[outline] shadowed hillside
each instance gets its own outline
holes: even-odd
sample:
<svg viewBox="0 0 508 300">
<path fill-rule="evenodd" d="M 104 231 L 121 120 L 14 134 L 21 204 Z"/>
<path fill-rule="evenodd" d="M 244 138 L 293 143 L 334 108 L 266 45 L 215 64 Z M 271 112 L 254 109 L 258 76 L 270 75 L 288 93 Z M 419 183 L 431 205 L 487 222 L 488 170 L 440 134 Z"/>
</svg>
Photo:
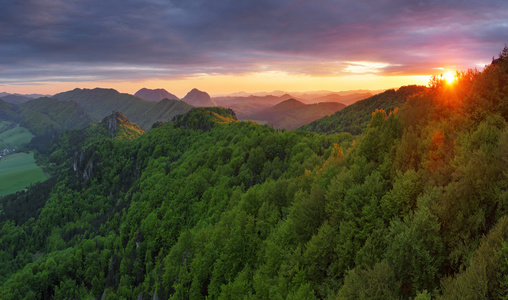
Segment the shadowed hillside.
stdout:
<svg viewBox="0 0 508 300">
<path fill-rule="evenodd" d="M 269 108 L 267 108 L 257 113 L 242 117 L 243 120 L 250 120 L 272 126 L 276 129 L 295 129 L 305 124 L 335 112 L 346 107 L 344 104 L 331 102 L 326 103 L 306 104 L 294 99 L 289 99 Z"/>
<path fill-rule="evenodd" d="M 41 135 L 55 131 L 60 131 L 68 129 L 82 128 L 92 122 L 87 113 L 78 105 L 74 102 L 63 102 L 50 98 L 38 98 L 18 105 L 7 103 L 0 100 L 0 118 L 17 123 L 26 128 L 36 135 Z"/>
<path fill-rule="evenodd" d="M 78 89 L 54 95 L 53 98 L 63 101 L 73 101 L 77 103 L 92 117 L 94 121 L 98 121 L 111 113 L 111 111 L 118 111 L 125 115 L 133 122 L 140 125 L 145 130 L 149 130 L 154 122 L 161 121 L 166 122 L 171 120 L 175 116 L 188 111 L 193 107 L 183 102 L 176 100 L 172 100 L 157 102 L 147 101 L 137 97 L 128 94 L 120 93 L 113 89 L 103 89 L 97 88 L 92 90 L 88 89 Z"/>
<path fill-rule="evenodd" d="M 217 104 L 226 107 L 232 108 L 240 119 L 275 105 L 283 101 L 294 98 L 288 94 L 284 94 L 280 96 L 269 95 L 261 96 L 252 95 L 240 97 L 222 97 L 214 98 Z"/>
</svg>

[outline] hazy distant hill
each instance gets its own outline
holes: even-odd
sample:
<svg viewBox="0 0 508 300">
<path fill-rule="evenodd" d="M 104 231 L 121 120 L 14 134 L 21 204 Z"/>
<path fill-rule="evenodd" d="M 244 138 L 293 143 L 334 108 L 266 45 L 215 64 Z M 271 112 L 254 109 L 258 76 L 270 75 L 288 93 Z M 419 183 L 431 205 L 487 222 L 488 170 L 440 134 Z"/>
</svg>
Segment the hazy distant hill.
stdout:
<svg viewBox="0 0 508 300">
<path fill-rule="evenodd" d="M 269 125 L 277 129 L 295 129 L 307 123 L 333 113 L 347 106 L 345 104 L 333 102 L 328 102 L 313 104 L 305 104 L 300 101 L 294 99 L 290 99 L 251 115 L 244 117 L 243 120 L 250 120 Z"/>
<path fill-rule="evenodd" d="M 15 104 L 20 104 L 28 101 L 32 99 L 28 97 L 20 95 L 16 95 L 10 94 L 11 95 L 6 95 L 1 97 L 1 99 L 7 102 Z"/>
<path fill-rule="evenodd" d="M 342 103 L 346 105 L 350 105 L 360 100 L 362 100 L 370 97 L 374 95 L 370 93 L 357 93 L 346 95 L 342 95 L 335 93 L 331 94 L 330 94 L 313 98 L 309 101 L 316 103 L 323 102 L 337 102 Z"/>
<path fill-rule="evenodd" d="M 146 100 L 157 102 L 163 99 L 170 99 L 179 100 L 179 98 L 173 94 L 172 94 L 168 92 L 164 89 L 151 89 L 143 88 L 139 90 L 133 95 Z"/>
<path fill-rule="evenodd" d="M 1 99 L 7 102 L 15 104 L 20 104 L 26 102 L 30 100 L 48 96 L 50 95 L 36 94 L 16 94 L 18 93 L 12 94 L 4 92 L 0 92 L 0 99 Z"/>
<path fill-rule="evenodd" d="M 208 93 L 199 90 L 195 88 L 194 88 L 183 98 L 181 100 L 193 106 L 198 107 L 206 107 L 217 106 L 217 105 L 214 100 L 212 100 Z"/>
<path fill-rule="evenodd" d="M 175 116 L 188 112 L 193 107 L 179 100 L 163 100 L 159 102 L 148 101 L 132 95 L 119 92 L 113 89 L 107 89 L 98 88 L 94 89 L 77 89 L 52 96 L 61 101 L 73 101 L 79 104 L 91 116 L 94 121 L 98 121 L 108 115 L 113 111 L 118 111 L 125 115 L 133 122 L 140 125 L 145 130 L 149 130 L 155 121 L 161 121 L 165 122 L 169 121 Z"/>
<path fill-rule="evenodd" d="M 283 94 L 279 95 L 281 91 L 276 91 L 278 95 L 258 95 L 264 93 L 258 93 L 245 96 L 245 93 L 237 93 L 234 95 L 244 95 L 242 96 L 227 96 L 215 97 L 214 99 L 217 105 L 232 108 L 236 112 L 237 116 L 241 119 L 277 104 L 285 100 L 291 99 L 295 99 L 305 104 L 311 104 L 325 102 L 336 102 L 349 105 L 355 102 L 372 96 L 372 93 L 363 91 L 357 92 L 340 92 L 320 91 L 316 92 Z M 299 95 L 296 97 L 293 95 Z"/>
<path fill-rule="evenodd" d="M 392 89 L 357 102 L 330 116 L 326 116 L 311 123 L 302 126 L 301 129 L 320 133 L 326 133 L 349 132 L 353 134 L 360 134 L 366 129 L 368 124 L 372 117 L 372 113 L 377 109 L 384 109 L 387 113 L 397 107 L 401 107 L 409 96 L 417 93 L 425 91 L 426 87 L 413 85 L 411 86 L 405 86 L 400 88 L 396 91 Z"/>
<path fill-rule="evenodd" d="M 280 96 L 270 95 L 260 96 L 254 95 L 238 97 L 220 97 L 214 99 L 217 104 L 218 105 L 231 108 L 233 109 L 239 118 L 242 118 L 260 111 L 275 105 L 283 101 L 294 98 L 288 94 L 284 94 Z"/>
<path fill-rule="evenodd" d="M 357 90 L 338 91 L 322 90 L 315 91 L 297 92 L 291 92 L 291 94 L 297 97 L 301 98 L 310 99 L 314 99 L 320 97 L 321 97 L 332 94 L 336 94 L 342 96 L 347 96 L 355 94 L 365 94 L 369 93 L 374 95 L 382 92 L 386 90 L 369 90 L 359 89 Z"/>
</svg>

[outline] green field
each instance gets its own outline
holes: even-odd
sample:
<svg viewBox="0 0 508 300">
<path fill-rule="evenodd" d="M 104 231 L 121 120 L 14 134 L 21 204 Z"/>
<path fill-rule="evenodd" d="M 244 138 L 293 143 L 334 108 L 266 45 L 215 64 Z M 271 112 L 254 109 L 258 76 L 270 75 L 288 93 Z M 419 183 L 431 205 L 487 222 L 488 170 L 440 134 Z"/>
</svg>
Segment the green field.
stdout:
<svg viewBox="0 0 508 300">
<path fill-rule="evenodd" d="M 11 155 L 5 156 L 4 160 L 0 160 L 0 196 L 7 195 L 23 189 L 30 185 L 31 183 L 35 183 L 39 181 L 44 181 L 46 178 L 41 168 L 36 165 L 34 160 L 33 153 L 17 153 Z"/>
<path fill-rule="evenodd" d="M 11 122 L 2 121 L 0 124 L 0 150 L 7 148 L 18 148 L 24 145 L 29 143 L 34 136 L 29 130 L 23 127 L 16 126 L 16 127 L 9 129 Z"/>
</svg>

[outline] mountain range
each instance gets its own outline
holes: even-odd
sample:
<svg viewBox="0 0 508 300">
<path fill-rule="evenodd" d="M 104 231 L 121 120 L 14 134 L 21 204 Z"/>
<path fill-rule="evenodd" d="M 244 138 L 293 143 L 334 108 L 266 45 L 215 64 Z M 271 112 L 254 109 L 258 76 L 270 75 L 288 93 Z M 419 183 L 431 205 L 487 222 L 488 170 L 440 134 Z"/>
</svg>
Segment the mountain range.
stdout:
<svg viewBox="0 0 508 300">
<path fill-rule="evenodd" d="M 290 94 L 297 98 L 306 98 L 310 99 L 319 97 L 331 94 L 337 94 L 343 96 L 354 94 L 367 94 L 365 93 L 376 94 L 382 92 L 386 90 L 373 90 L 357 89 L 359 90 L 334 91 L 326 90 L 304 91 L 306 92 L 290 91 L 276 90 L 269 92 L 258 92 L 250 93 L 242 91 L 226 94 L 222 94 L 214 95 L 214 99 L 224 97 L 234 97 L 265 96 L 277 96 L 279 97 L 285 94 Z"/>
<path fill-rule="evenodd" d="M 288 94 L 282 94 L 284 95 L 276 96 L 272 95 L 258 96 L 250 95 L 252 96 L 232 97 L 222 97 L 214 98 L 215 102 L 220 106 L 228 107 L 233 109 L 238 117 L 241 119 L 248 115 L 250 115 L 275 105 L 283 101 L 294 98 Z"/>
<path fill-rule="evenodd" d="M 256 113 L 242 117 L 241 120 L 249 120 L 272 126 L 276 129 L 295 129 L 303 125 L 327 115 L 332 114 L 339 110 L 343 109 L 346 105 L 334 102 L 325 102 L 313 104 L 306 104 L 300 101 L 293 99 L 289 99 L 270 107 L 266 108 Z"/>
<path fill-rule="evenodd" d="M 90 116 L 95 123 L 108 115 L 113 111 L 118 111 L 125 115 L 133 122 L 139 125 L 145 130 L 149 130 L 153 124 L 158 121 L 168 122 L 177 115 L 184 114 L 190 110 L 192 106 L 182 101 L 166 99 L 158 102 L 148 101 L 132 95 L 119 92 L 113 89 L 108 89 L 97 88 L 93 89 L 78 89 L 54 95 L 53 98 L 64 102 L 71 101 L 75 102 L 83 108 Z"/>
<path fill-rule="evenodd" d="M 152 89 L 142 88 L 133 95 L 121 93 L 113 89 L 96 88 L 92 89 L 77 89 L 57 94 L 50 98 L 28 99 L 38 94 L 26 95 L 1 93 L 2 97 L 17 103 L 13 104 L 6 101 L 0 104 L 0 116 L 4 119 L 14 121 L 25 126 L 36 135 L 40 135 L 52 130 L 60 130 L 80 128 L 91 122 L 97 122 L 114 111 L 119 111 L 146 131 L 150 129 L 155 122 L 168 122 L 176 116 L 187 112 L 193 107 L 213 107 L 219 105 L 233 109 L 239 120 L 252 120 L 272 126 L 277 129 L 293 129 L 342 109 L 345 105 L 337 101 L 350 103 L 371 95 L 367 93 L 342 93 L 322 94 L 326 91 L 314 93 L 320 97 L 311 98 L 309 94 L 303 94 L 307 99 L 297 99 L 290 94 L 236 97 L 219 97 L 213 100 L 208 93 L 195 89 L 190 90 L 185 97 L 180 100 L 168 98 L 179 98 L 164 89 Z M 329 100 L 314 104 L 308 104 L 322 100 Z"/>
<path fill-rule="evenodd" d="M 326 102 L 336 102 L 348 105 L 355 103 L 357 101 L 371 97 L 374 94 L 367 92 L 348 93 L 346 92 L 329 92 L 327 91 L 311 93 L 299 93 L 291 94 L 285 93 L 280 95 L 279 91 L 275 91 L 276 96 L 272 94 L 266 95 L 230 96 L 215 97 L 214 100 L 220 106 L 230 107 L 230 108 L 234 109 L 239 119 L 244 119 L 248 116 L 259 112 L 288 99 L 294 99 L 306 104 L 312 104 Z"/>
<path fill-rule="evenodd" d="M 19 94 L 15 93 L 13 94 L 4 92 L 0 92 L 0 99 L 10 103 L 19 104 L 26 102 L 30 100 L 39 98 L 43 97 L 47 97 L 51 95 L 37 94 Z"/>
</svg>

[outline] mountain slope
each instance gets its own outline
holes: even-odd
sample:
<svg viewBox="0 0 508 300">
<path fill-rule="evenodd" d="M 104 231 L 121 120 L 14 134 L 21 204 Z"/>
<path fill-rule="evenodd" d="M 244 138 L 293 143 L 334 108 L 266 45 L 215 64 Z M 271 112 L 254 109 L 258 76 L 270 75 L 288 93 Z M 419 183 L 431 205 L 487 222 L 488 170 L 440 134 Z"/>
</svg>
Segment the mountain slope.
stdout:
<svg viewBox="0 0 508 300">
<path fill-rule="evenodd" d="M 5 102 L 0 99 L 0 119 L 14 122 L 28 129 L 35 135 L 42 135 L 57 130 L 61 130 L 81 128 L 92 122 L 91 118 L 88 116 L 80 106 L 73 102 L 63 102 L 50 98 L 40 98 L 38 99 L 30 100 L 21 104 L 17 105 Z"/>
<path fill-rule="evenodd" d="M 178 116 L 175 118 L 173 123 L 176 129 L 182 127 L 188 129 L 210 130 L 212 128 L 217 124 L 227 124 L 237 122 L 237 119 L 234 112 L 230 109 L 219 107 L 197 107 L 199 108 L 194 108 L 186 114 Z"/>
<path fill-rule="evenodd" d="M 331 102 L 326 103 L 306 104 L 294 99 L 290 99 L 254 114 L 242 117 L 243 120 L 250 120 L 272 126 L 276 129 L 295 129 L 305 124 L 335 112 L 346 107 L 344 104 Z"/>
<path fill-rule="evenodd" d="M 122 93 L 112 89 L 103 89 L 97 88 L 92 90 L 88 89 L 77 89 L 55 95 L 53 98 L 63 101 L 73 101 L 79 104 L 92 117 L 94 121 L 98 121 L 111 113 L 111 111 L 118 111 L 125 115 L 133 122 L 140 125 L 145 130 L 149 130 L 152 124 L 158 121 L 168 122 L 175 116 L 186 112 L 190 110 L 192 106 L 177 100 L 162 101 L 162 103 L 147 101 L 131 95 Z"/>
<path fill-rule="evenodd" d="M 210 97 L 208 93 L 199 90 L 195 88 L 194 88 L 183 98 L 181 100 L 193 106 L 198 107 L 206 107 L 217 106 L 217 105 Z"/>
<path fill-rule="evenodd" d="M 0 120 L 5 121 L 16 121 L 19 117 L 19 107 L 16 105 L 5 101 L 1 99 L 0 100 Z"/>
<path fill-rule="evenodd" d="M 18 93 L 12 94 L 4 92 L 0 92 L 0 99 L 1 99 L 7 102 L 15 104 L 20 104 L 28 101 L 34 99 L 45 97 L 49 97 L 51 95 L 35 94 L 16 94 Z"/>
<path fill-rule="evenodd" d="M 25 96 L 12 94 L 8 94 L 10 95 L 7 95 L 0 97 L 3 100 L 10 103 L 16 104 L 20 104 L 28 101 L 32 99 L 34 99 Z"/>
<path fill-rule="evenodd" d="M 95 121 L 98 121 L 108 115 L 113 111 L 117 110 L 130 117 L 135 114 L 137 115 L 140 111 L 144 111 L 155 104 L 155 103 L 144 100 L 129 94 L 121 93 L 113 89 L 107 89 L 97 88 L 93 89 L 76 89 L 54 95 L 52 98 L 62 101 L 74 101 L 86 110 Z"/>
<path fill-rule="evenodd" d="M 98 126 L 102 127 L 107 130 L 111 133 L 111 138 L 118 140 L 124 140 L 126 139 L 131 140 L 140 136 L 145 133 L 140 126 L 136 124 L 129 121 L 126 116 L 117 111 L 115 111 L 109 116 L 100 121 Z"/>
<path fill-rule="evenodd" d="M 400 88 L 396 91 L 392 89 L 357 102 L 333 114 L 314 121 L 301 127 L 301 129 L 320 133 L 326 133 L 349 132 L 355 135 L 361 133 L 366 129 L 372 114 L 376 109 L 382 109 L 388 112 L 397 107 L 401 107 L 405 102 L 409 96 L 426 91 L 426 88 L 422 86 L 406 86 Z"/>
<path fill-rule="evenodd" d="M 150 101 L 158 102 L 159 101 L 163 99 L 171 99 L 178 100 L 180 99 L 176 96 L 168 92 L 164 89 L 152 89 L 142 88 L 135 93 L 134 96 Z"/>
<path fill-rule="evenodd" d="M 192 107 L 186 103 L 182 101 L 170 99 L 163 99 L 143 113 L 143 118 L 134 118 L 139 120 L 137 123 L 143 128 L 149 129 L 156 121 L 163 121 L 167 122 L 172 120 L 176 116 L 184 114 L 190 111 Z"/>
<path fill-rule="evenodd" d="M 63 102 L 50 98 L 38 98 L 40 99 L 31 100 L 19 105 L 20 115 L 20 119 L 19 121 L 22 126 L 27 128 L 36 135 L 41 135 L 54 130 L 58 130 L 75 129 L 84 127 L 93 122 L 86 112 L 78 105 L 74 102 Z"/>
</svg>

